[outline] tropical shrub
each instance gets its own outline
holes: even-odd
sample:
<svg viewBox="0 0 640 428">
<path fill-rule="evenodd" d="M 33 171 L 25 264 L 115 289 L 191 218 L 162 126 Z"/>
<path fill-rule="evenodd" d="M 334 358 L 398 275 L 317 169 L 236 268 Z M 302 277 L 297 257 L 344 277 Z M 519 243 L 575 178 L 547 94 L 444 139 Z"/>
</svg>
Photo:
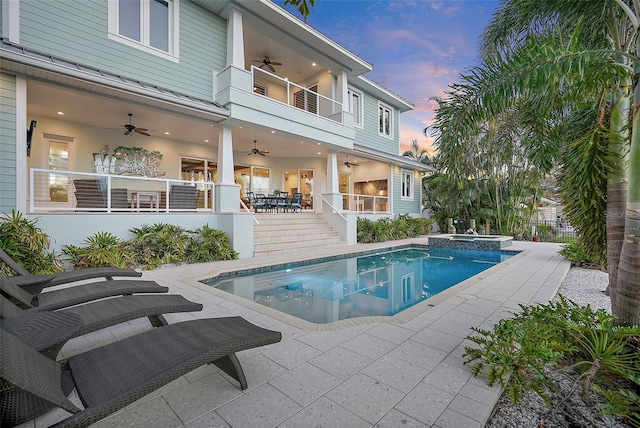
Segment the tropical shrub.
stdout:
<svg viewBox="0 0 640 428">
<path fill-rule="evenodd" d="M 405 213 L 394 220 L 386 217 L 374 221 L 364 218 L 359 217 L 357 221 L 357 241 L 361 243 L 384 242 L 384 241 L 402 239 L 423 235 L 429 232 L 433 224 L 433 220 L 422 218 L 414 218 Z"/>
<path fill-rule="evenodd" d="M 568 398 L 556 380 L 555 373 L 575 371 L 576 383 L 584 398 L 592 390 L 610 400 L 611 404 L 601 409 L 610 414 L 622 415 L 640 424 L 638 409 L 638 381 L 640 374 L 640 353 L 637 343 L 640 333 L 640 327 L 618 327 L 614 325 L 616 317 L 601 310 L 594 310 L 589 306 L 583 307 L 560 296 L 559 302 L 543 305 L 521 306 L 522 312 L 511 318 L 499 321 L 491 331 L 478 328 L 472 328 L 478 335 L 466 337 L 478 347 L 465 347 L 465 364 L 471 364 L 474 377 L 485 371 L 489 385 L 497 383 L 504 388 L 513 402 L 518 402 L 525 392 L 535 392 L 546 400 L 553 394 L 562 398 L 565 403 Z M 631 387 L 613 391 L 607 386 L 626 381 Z"/>
<path fill-rule="evenodd" d="M 85 246 L 81 247 L 72 245 L 66 245 L 62 247 L 62 251 L 68 258 L 69 263 L 75 268 L 96 267 L 111 267 L 126 268 L 135 266 L 134 255 L 132 251 L 127 248 L 127 242 L 109 232 L 98 232 L 84 240 Z"/>
<path fill-rule="evenodd" d="M 594 258 L 592 254 L 588 253 L 583 244 L 579 239 L 564 246 L 558 253 L 567 260 L 571 262 L 572 266 L 585 266 L 597 268 L 601 268 L 605 267 L 600 263 L 604 261 L 599 257 Z"/>
<path fill-rule="evenodd" d="M 25 218 L 21 213 L 14 210 L 10 213 L 3 213 L 0 217 L 0 248 L 29 272 L 37 274 L 55 273 L 62 270 L 62 266 L 55 253 L 49 250 L 50 238 L 42 229 L 36 226 L 37 219 L 30 220 Z M 0 262 L 0 273 L 9 276 L 16 274 L 9 267 Z"/>
<path fill-rule="evenodd" d="M 223 232 L 206 225 L 193 231 L 187 242 L 186 261 L 191 263 L 202 262 L 206 262 L 218 260 L 230 260 L 238 258 L 238 253 L 232 247 L 229 237 Z"/>
<path fill-rule="evenodd" d="M 146 269 L 154 269 L 165 264 L 171 264 L 180 263 L 184 261 L 186 257 L 186 252 L 189 236 L 185 229 L 179 226 L 165 223 L 157 223 L 152 225 L 143 224 L 141 227 L 128 229 L 135 235 L 128 243 L 128 248 L 133 251 L 136 263 Z"/>
</svg>

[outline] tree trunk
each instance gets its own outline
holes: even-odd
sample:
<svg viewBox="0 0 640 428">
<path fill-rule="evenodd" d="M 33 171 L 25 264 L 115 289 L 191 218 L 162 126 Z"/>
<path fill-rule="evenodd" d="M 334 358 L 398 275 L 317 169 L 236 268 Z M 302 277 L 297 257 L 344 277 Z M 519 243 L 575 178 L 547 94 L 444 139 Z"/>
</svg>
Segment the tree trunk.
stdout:
<svg viewBox="0 0 640 428">
<path fill-rule="evenodd" d="M 633 124 L 629 160 L 629 176 L 625 220 L 625 229 L 618 270 L 618 278 L 616 286 L 616 290 L 612 290 L 612 295 L 616 294 L 612 301 L 612 312 L 619 317 L 619 322 L 623 325 L 640 325 L 640 87 L 636 78 L 634 78 Z M 636 43 L 636 59 L 634 63 L 634 74 L 637 78 L 640 74 L 640 38 Z"/>
<path fill-rule="evenodd" d="M 610 148 L 618 154 L 618 163 L 609 174 L 607 185 L 607 213 L 606 224 L 607 246 L 607 261 L 609 277 L 609 284 L 605 293 L 613 299 L 617 297 L 611 290 L 617 285 L 619 259 L 622 247 L 624 232 L 626 198 L 627 188 L 627 165 L 626 148 L 624 144 L 628 134 L 630 100 L 626 88 L 631 86 L 630 79 L 620 85 L 618 90 L 614 91 L 612 95 L 610 127 L 611 133 L 616 136 L 609 139 Z"/>
</svg>

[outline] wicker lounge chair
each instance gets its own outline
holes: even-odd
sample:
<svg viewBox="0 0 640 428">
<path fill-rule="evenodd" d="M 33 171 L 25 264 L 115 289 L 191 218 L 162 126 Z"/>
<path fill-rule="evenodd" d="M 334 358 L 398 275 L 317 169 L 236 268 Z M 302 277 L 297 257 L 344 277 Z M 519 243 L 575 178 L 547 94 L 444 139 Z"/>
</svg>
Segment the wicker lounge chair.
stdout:
<svg viewBox="0 0 640 428">
<path fill-rule="evenodd" d="M 29 293 L 20 287 L 3 279 L 0 283 L 0 292 L 5 295 L 16 300 L 19 306 L 36 311 L 55 310 L 109 297 L 139 293 L 167 293 L 169 288 L 158 285 L 155 281 L 130 280 L 122 280 L 102 281 L 83 284 L 57 290 L 34 294 Z"/>
<path fill-rule="evenodd" d="M 107 416 L 189 372 L 205 364 L 213 363 L 239 382 L 243 390 L 247 388 L 246 378 L 235 352 L 279 342 L 282 333 L 261 328 L 239 317 L 228 317 L 186 321 L 147 331 L 69 358 L 62 364 L 47 358 L 25 344 L 14 336 L 0 329 L 0 359 L 4 362 L 0 367 L 0 383 L 4 384 L 0 394 L 0 426 L 12 426 L 33 418 L 55 405 L 74 414 L 57 423 L 54 427 L 84 427 Z M 67 399 L 62 380 L 72 382 L 84 407 L 80 409 Z"/>
<path fill-rule="evenodd" d="M 19 275 L 9 278 L 9 282 L 19 285 L 30 293 L 35 294 L 39 293 L 45 287 L 59 285 L 82 280 L 98 278 L 105 278 L 110 280 L 114 277 L 139 277 L 143 274 L 132 269 L 104 267 L 87 268 L 76 270 L 60 272 L 52 275 L 38 275 L 32 274 L 26 270 L 18 263 L 10 257 L 7 253 L 0 249 L 0 260 L 11 269 Z"/>
<path fill-rule="evenodd" d="M 179 295 L 144 295 L 124 296 L 92 302 L 57 311 L 58 316 L 51 317 L 49 311 L 34 312 L 33 310 L 23 310 L 4 297 L 0 295 L 0 327 L 20 338 L 32 347 L 54 359 L 68 338 L 82 335 L 138 318 L 147 317 L 154 327 L 160 327 L 168 324 L 163 314 L 182 312 L 193 312 L 202 310 L 202 304 L 192 302 Z M 60 324 L 56 321 L 60 314 L 73 314 L 77 316 L 79 321 L 78 327 L 62 340 L 56 339 L 52 331 L 58 328 Z"/>
</svg>

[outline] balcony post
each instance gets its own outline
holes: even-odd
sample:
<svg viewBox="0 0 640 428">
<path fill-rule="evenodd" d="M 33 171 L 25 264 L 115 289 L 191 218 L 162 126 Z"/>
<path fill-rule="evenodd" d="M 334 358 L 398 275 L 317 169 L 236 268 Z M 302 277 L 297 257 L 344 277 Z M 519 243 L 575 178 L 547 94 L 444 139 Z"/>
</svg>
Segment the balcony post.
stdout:
<svg viewBox="0 0 640 428">
<path fill-rule="evenodd" d="M 243 32 L 243 14 L 236 9 L 232 9 L 229 13 L 227 32 L 227 66 L 234 66 L 243 70 L 245 69 Z"/>
</svg>

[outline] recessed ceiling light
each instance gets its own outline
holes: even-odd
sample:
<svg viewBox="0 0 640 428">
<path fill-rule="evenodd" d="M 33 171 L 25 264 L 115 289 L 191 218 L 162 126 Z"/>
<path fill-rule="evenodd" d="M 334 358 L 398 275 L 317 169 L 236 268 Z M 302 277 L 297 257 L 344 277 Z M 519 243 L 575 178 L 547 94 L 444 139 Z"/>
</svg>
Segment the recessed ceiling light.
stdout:
<svg viewBox="0 0 640 428">
<path fill-rule="evenodd" d="M 300 141 L 301 144 L 304 144 L 304 141 Z"/>
<path fill-rule="evenodd" d="M 166 130 L 164 134 L 166 135 L 170 135 L 171 134 L 167 131 Z"/>
<path fill-rule="evenodd" d="M 317 152 L 318 155 L 321 155 L 323 153 L 321 152 Z"/>
<path fill-rule="evenodd" d="M 272 130 L 271 133 L 274 134 L 275 132 L 275 130 Z"/>
<path fill-rule="evenodd" d="M 320 146 L 322 144 L 319 142 L 316 144 Z"/>
<path fill-rule="evenodd" d="M 64 112 L 60 111 L 58 111 L 57 114 L 60 115 L 64 115 Z"/>
<path fill-rule="evenodd" d="M 207 139 L 203 140 L 208 143 L 210 141 Z"/>
<path fill-rule="evenodd" d="M 313 61 L 312 66 L 314 66 L 315 68 L 316 64 L 315 61 L 314 63 Z"/>
</svg>

